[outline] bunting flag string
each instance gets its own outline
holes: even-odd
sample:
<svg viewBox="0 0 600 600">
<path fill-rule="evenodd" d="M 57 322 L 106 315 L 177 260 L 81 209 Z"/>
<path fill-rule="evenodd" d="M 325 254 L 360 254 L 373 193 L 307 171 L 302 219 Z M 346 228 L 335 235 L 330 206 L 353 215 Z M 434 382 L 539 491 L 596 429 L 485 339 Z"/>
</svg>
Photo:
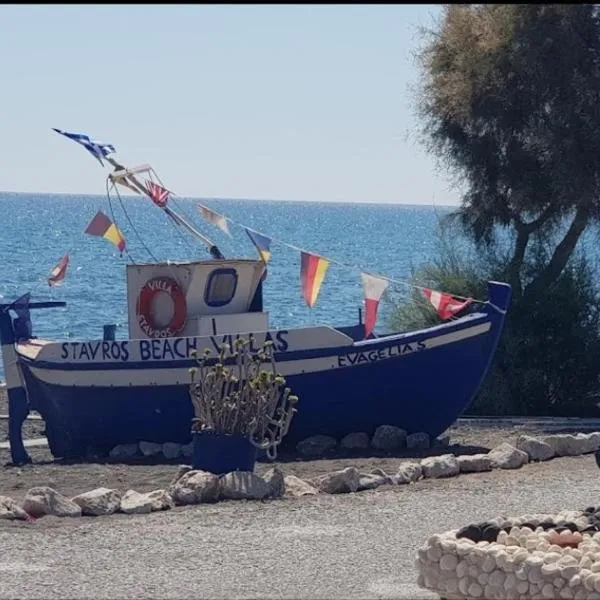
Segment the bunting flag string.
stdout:
<svg viewBox="0 0 600 600">
<path fill-rule="evenodd" d="M 380 301 L 382 297 L 389 285 L 388 280 L 373 276 L 365 273 L 361 273 L 365 298 L 365 338 L 367 338 L 373 333 L 377 320 Z"/>
<path fill-rule="evenodd" d="M 126 242 L 125 238 L 121 232 L 116 226 L 101 210 L 96 215 L 92 220 L 86 229 L 85 233 L 92 236 L 102 237 L 117 246 L 121 253 L 126 249 Z"/>
<path fill-rule="evenodd" d="M 63 284 L 66 277 L 67 272 L 70 260 L 68 253 L 61 260 L 56 267 L 52 270 L 50 275 L 48 278 L 48 285 L 51 287 L 58 287 Z"/>
<path fill-rule="evenodd" d="M 207 207 L 200 204 L 199 206 L 201 214 L 206 221 L 216 226 L 220 229 L 226 234 L 231 237 L 231 234 L 228 227 L 227 220 L 224 216 L 212 210 Z"/>
<path fill-rule="evenodd" d="M 461 299 L 462 301 L 458 300 L 454 297 L 452 295 L 429 289 L 424 289 L 423 293 L 436 310 L 442 320 L 448 320 L 469 306 L 473 301 L 473 299 Z"/>
<path fill-rule="evenodd" d="M 304 298 L 308 306 L 312 309 L 315 305 L 319 292 L 329 266 L 329 261 L 317 255 L 301 252 L 301 281 Z"/>
</svg>

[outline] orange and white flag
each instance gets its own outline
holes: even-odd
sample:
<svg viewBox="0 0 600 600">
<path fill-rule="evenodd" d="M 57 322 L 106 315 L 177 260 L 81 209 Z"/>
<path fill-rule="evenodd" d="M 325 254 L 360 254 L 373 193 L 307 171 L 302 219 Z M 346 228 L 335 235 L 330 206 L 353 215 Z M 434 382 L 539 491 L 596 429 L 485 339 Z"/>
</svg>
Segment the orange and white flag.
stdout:
<svg viewBox="0 0 600 600">
<path fill-rule="evenodd" d="M 380 301 L 389 284 L 388 280 L 363 273 L 361 273 L 365 298 L 365 338 L 368 338 L 372 333 L 375 327 L 377 320 Z"/>
<path fill-rule="evenodd" d="M 472 299 L 463 299 L 459 300 L 448 294 L 424 288 L 423 293 L 434 307 L 442 320 L 448 320 L 467 307 L 472 303 Z"/>
<path fill-rule="evenodd" d="M 48 283 L 50 287 L 58 287 L 63 284 L 66 277 L 70 259 L 69 260 L 69 255 L 65 255 L 61 260 L 57 266 L 53 269 L 48 279 Z"/>
</svg>

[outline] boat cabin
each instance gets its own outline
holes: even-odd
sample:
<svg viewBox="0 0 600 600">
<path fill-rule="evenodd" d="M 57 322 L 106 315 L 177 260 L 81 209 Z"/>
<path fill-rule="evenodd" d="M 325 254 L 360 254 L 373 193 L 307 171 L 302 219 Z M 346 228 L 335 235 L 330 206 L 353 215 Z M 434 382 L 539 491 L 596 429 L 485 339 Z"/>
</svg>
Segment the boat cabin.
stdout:
<svg viewBox="0 0 600 600">
<path fill-rule="evenodd" d="M 223 260 L 126 265 L 129 339 L 173 337 L 206 336 L 269 330 L 268 314 L 262 310 L 262 281 L 267 266 L 260 260 Z"/>
</svg>

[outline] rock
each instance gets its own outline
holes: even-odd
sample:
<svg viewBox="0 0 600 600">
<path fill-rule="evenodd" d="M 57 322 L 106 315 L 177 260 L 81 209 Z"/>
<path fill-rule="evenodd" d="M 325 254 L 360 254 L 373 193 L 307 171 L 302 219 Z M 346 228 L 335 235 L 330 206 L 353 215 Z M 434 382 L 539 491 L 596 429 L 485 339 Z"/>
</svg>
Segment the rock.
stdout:
<svg viewBox="0 0 600 600">
<path fill-rule="evenodd" d="M 152 512 L 152 501 L 144 494 L 139 493 L 133 490 L 128 490 L 121 499 L 120 506 L 120 511 L 127 514 L 144 514 Z"/>
<path fill-rule="evenodd" d="M 509 469 L 517 469 L 529 462 L 529 458 L 528 454 L 505 442 L 491 450 L 488 454 L 492 462 L 492 468 Z"/>
<path fill-rule="evenodd" d="M 427 478 L 440 478 L 456 476 L 460 471 L 458 462 L 456 458 L 453 454 L 445 454 L 440 456 L 428 457 L 424 459 L 420 462 L 423 472 L 423 476 Z"/>
<path fill-rule="evenodd" d="M 30 515 L 37 518 L 46 515 L 51 515 L 59 517 L 78 517 L 82 515 L 81 507 L 52 488 L 42 486 L 32 488 L 27 492 L 23 502 L 23 509 Z"/>
<path fill-rule="evenodd" d="M 181 448 L 182 448 L 180 444 L 169 442 L 167 442 L 162 445 L 162 453 L 166 459 L 171 460 L 176 458 L 181 455 Z"/>
<path fill-rule="evenodd" d="M 423 475 L 423 471 L 421 464 L 413 462 L 414 463 L 409 463 L 401 464 L 396 474 L 392 479 L 394 484 L 407 484 L 418 481 Z"/>
<path fill-rule="evenodd" d="M 202 471 L 191 470 L 182 475 L 172 487 L 172 496 L 175 503 L 179 505 L 195 504 L 209 502 L 217 502 L 219 494 L 219 478 L 214 474 Z"/>
<path fill-rule="evenodd" d="M 122 445 L 116 445 L 110 452 L 108 457 L 119 460 L 125 460 L 130 459 L 136 456 L 138 452 L 138 444 L 126 444 Z"/>
<path fill-rule="evenodd" d="M 408 435 L 406 438 L 406 445 L 407 449 L 413 449 L 417 450 L 424 449 L 428 449 L 430 446 L 430 439 L 428 434 L 423 432 L 419 432 Z"/>
<path fill-rule="evenodd" d="M 479 472 L 492 471 L 492 460 L 488 454 L 476 454 L 474 455 L 462 455 L 457 457 L 460 472 L 465 473 Z"/>
<path fill-rule="evenodd" d="M 162 453 L 162 445 L 154 442 L 141 441 L 138 445 L 139 449 L 143 456 L 147 457 L 156 455 Z"/>
<path fill-rule="evenodd" d="M 358 491 L 360 476 L 358 470 L 354 467 L 347 467 L 347 468 L 329 473 L 315 479 L 315 485 L 320 491 L 332 494 L 354 492 Z"/>
<path fill-rule="evenodd" d="M 26 511 L 14 500 L 12 498 L 4 496 L 0 496 L 0 519 L 21 520 L 29 520 L 30 518 Z"/>
<path fill-rule="evenodd" d="M 172 495 L 174 487 L 181 477 L 194 469 L 188 465 L 179 465 L 177 472 L 171 481 L 168 487 L 168 492 Z"/>
<path fill-rule="evenodd" d="M 181 446 L 181 452 L 182 456 L 187 457 L 191 457 L 193 453 L 193 442 L 189 443 Z"/>
<path fill-rule="evenodd" d="M 284 495 L 285 491 L 285 481 L 283 473 L 276 466 L 268 471 L 263 475 L 263 479 L 267 484 L 269 486 L 270 490 L 268 497 L 275 498 L 280 498 Z"/>
<path fill-rule="evenodd" d="M 293 475 L 288 475 L 284 477 L 285 489 L 285 497 L 294 497 L 294 498 L 311 495 L 315 495 L 319 494 L 319 490 L 307 482 Z"/>
<path fill-rule="evenodd" d="M 168 510 L 174 507 L 174 502 L 172 497 L 167 490 L 162 489 L 158 489 L 150 492 L 144 495 L 148 498 L 151 503 L 151 508 L 153 512 L 156 511 Z"/>
<path fill-rule="evenodd" d="M 299 442 L 296 446 L 297 451 L 304 457 L 314 458 L 322 456 L 337 446 L 337 440 L 333 437 L 322 435 L 315 435 Z"/>
<path fill-rule="evenodd" d="M 544 437 L 542 440 L 552 448 L 556 456 L 575 456 L 594 451 L 592 448 L 595 444 L 595 438 L 590 438 L 582 434 L 573 435 L 569 434 L 556 434 Z"/>
<path fill-rule="evenodd" d="M 368 449 L 370 444 L 369 435 L 363 432 L 356 432 L 345 435 L 342 439 L 340 443 L 340 448 L 352 450 L 359 450 Z"/>
<path fill-rule="evenodd" d="M 81 508 L 82 514 L 87 515 L 96 516 L 109 515 L 114 513 L 120 508 L 121 500 L 121 493 L 117 490 L 101 487 L 76 496 L 71 500 Z"/>
<path fill-rule="evenodd" d="M 220 497 L 224 499 L 238 500 L 242 499 L 247 500 L 260 500 L 266 498 L 271 491 L 270 487 L 263 479 L 251 472 L 239 471 L 235 471 L 226 474 L 219 478 Z"/>
<path fill-rule="evenodd" d="M 387 485 L 391 483 L 390 477 L 378 474 L 372 473 L 361 473 L 359 476 L 359 480 L 358 487 L 357 491 L 362 491 L 372 489 L 374 489 L 383 485 Z"/>
<path fill-rule="evenodd" d="M 394 426 L 388 425 L 381 425 L 376 429 L 371 442 L 372 447 L 379 450 L 390 451 L 406 447 L 407 432 L 404 430 Z"/>
<path fill-rule="evenodd" d="M 550 445 L 543 441 L 527 435 L 522 435 L 517 438 L 516 445 L 517 449 L 527 453 L 530 460 L 537 461 L 545 461 L 554 457 L 555 453 L 553 449 Z"/>
</svg>

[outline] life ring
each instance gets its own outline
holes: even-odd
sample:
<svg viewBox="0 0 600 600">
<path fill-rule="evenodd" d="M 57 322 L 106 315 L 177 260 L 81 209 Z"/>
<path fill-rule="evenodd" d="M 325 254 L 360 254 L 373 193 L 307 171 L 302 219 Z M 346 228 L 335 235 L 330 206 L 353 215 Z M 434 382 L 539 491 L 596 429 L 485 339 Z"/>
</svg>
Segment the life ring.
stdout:
<svg viewBox="0 0 600 600">
<path fill-rule="evenodd" d="M 136 311 L 140 328 L 149 338 L 160 338 L 175 337 L 184 329 L 187 318 L 187 305 L 185 295 L 177 282 L 169 277 L 158 276 L 147 281 L 141 290 L 138 298 Z M 156 295 L 162 292 L 169 294 L 174 304 L 174 312 L 170 321 L 166 326 L 158 327 L 152 311 L 153 302 Z"/>
</svg>

